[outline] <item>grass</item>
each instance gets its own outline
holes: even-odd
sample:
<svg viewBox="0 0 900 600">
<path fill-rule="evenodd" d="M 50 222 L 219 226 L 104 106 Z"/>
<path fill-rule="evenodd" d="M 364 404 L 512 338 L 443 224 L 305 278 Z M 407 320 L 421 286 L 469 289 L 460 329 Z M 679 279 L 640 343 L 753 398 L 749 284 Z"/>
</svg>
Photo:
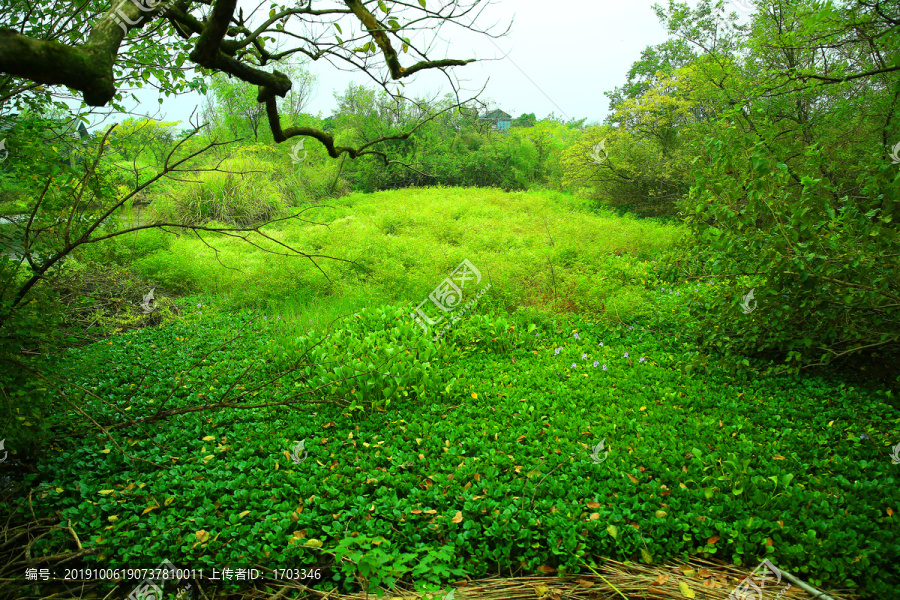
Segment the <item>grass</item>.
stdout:
<svg viewBox="0 0 900 600">
<path fill-rule="evenodd" d="M 644 311 L 641 278 L 647 279 L 646 260 L 670 244 L 679 231 L 675 227 L 634 219 L 619 218 L 608 212 L 591 213 L 586 202 L 551 192 L 508 194 L 494 189 L 474 190 L 431 188 L 366 195 L 356 194 L 304 212 L 303 218 L 326 226 L 292 222 L 268 233 L 276 240 L 318 257 L 309 259 L 273 256 L 236 239 L 208 239 L 218 253 L 197 238 L 180 237 L 167 248 L 134 261 L 135 270 L 167 287 L 226 297 L 231 308 L 252 307 L 293 314 L 309 311 L 333 316 L 381 302 L 419 302 L 464 259 L 470 260 L 492 283 L 491 303 L 508 311 L 527 306 L 557 312 L 601 313 L 626 318 Z M 253 242 L 273 250 L 276 245 L 254 235 Z M 346 259 L 352 264 L 326 258 Z"/>
<path fill-rule="evenodd" d="M 673 319 L 681 297 L 693 295 L 715 303 L 724 293 L 714 286 L 658 284 L 650 261 L 678 235 L 676 227 L 593 212 L 578 200 L 552 193 L 508 194 L 493 190 L 430 189 L 351 196 L 316 210 L 326 227 L 288 223 L 272 235 L 313 252 L 354 259 L 365 269 L 319 259 L 332 280 L 326 283 L 310 261 L 268 256 L 234 240 L 216 240 L 220 265 L 201 242 L 184 237 L 162 245 L 148 237 L 131 239 L 135 270 L 165 286 L 198 293 L 180 300 L 184 317 L 168 326 L 125 333 L 101 344 L 69 351 L 57 376 L 85 391 L 72 398 L 102 424 L 151 416 L 161 408 L 184 408 L 225 399 L 245 405 L 285 401 L 301 393 L 316 403 L 271 408 L 215 409 L 63 440 L 41 460 L 29 483 L 40 488 L 27 510 L 70 520 L 86 546 L 100 549 L 100 564 L 153 566 L 165 559 L 191 568 L 320 566 L 323 586 L 346 590 L 399 584 L 434 590 L 461 578 L 495 574 L 576 573 L 596 555 L 653 564 L 688 555 L 715 557 L 753 569 L 764 558 L 820 588 L 849 588 L 864 597 L 887 597 L 899 583 L 895 565 L 899 557 L 897 472 L 889 453 L 900 438 L 900 407 L 890 390 L 857 389 L 837 379 L 732 377 L 718 371 L 682 371 L 698 351 Z M 439 342 L 422 332 L 408 315 L 464 258 L 472 261 L 492 288 Z M 36 556 L 52 553 L 66 534 L 58 532 L 34 543 Z M 707 586 L 734 589 L 695 572 L 684 581 L 699 593 Z M 302 440 L 308 457 L 297 465 L 289 453 Z"/>
</svg>

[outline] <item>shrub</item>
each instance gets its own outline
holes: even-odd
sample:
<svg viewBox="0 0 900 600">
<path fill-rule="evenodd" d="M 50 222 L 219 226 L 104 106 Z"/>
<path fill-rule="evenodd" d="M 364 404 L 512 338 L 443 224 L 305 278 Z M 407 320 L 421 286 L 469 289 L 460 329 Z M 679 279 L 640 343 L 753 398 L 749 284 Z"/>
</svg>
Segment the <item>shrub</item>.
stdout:
<svg viewBox="0 0 900 600">
<path fill-rule="evenodd" d="M 246 226 L 279 216 L 286 210 L 288 203 L 269 174 L 271 167 L 268 162 L 247 155 L 224 160 L 220 170 L 203 172 L 195 176 L 193 185 L 182 185 L 171 194 L 172 202 L 157 207 L 155 202 L 150 205 L 151 214 L 160 219 L 175 216 L 184 224 L 199 224 L 214 220 L 238 226 Z"/>
</svg>

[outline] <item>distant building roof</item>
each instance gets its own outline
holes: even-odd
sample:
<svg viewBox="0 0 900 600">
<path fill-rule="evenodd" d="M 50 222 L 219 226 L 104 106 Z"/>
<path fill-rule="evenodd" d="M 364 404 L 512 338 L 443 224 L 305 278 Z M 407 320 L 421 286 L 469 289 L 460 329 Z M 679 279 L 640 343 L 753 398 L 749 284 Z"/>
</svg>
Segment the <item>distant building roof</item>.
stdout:
<svg viewBox="0 0 900 600">
<path fill-rule="evenodd" d="M 497 109 L 484 114 L 478 118 L 481 120 L 503 121 L 512 119 L 511 115 L 501 110 Z"/>
</svg>

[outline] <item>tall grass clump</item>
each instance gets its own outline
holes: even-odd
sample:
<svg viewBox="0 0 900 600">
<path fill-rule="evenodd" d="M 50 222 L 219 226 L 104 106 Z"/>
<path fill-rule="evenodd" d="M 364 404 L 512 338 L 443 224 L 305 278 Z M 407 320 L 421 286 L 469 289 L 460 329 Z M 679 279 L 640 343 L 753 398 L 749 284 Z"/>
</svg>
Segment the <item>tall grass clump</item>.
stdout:
<svg viewBox="0 0 900 600">
<path fill-rule="evenodd" d="M 169 186 L 167 191 L 168 201 L 154 202 L 150 208 L 160 220 L 174 219 L 185 224 L 199 224 L 215 221 L 240 226 L 252 225 L 284 214 L 288 207 L 288 202 L 276 183 L 270 163 L 261 158 L 244 154 L 224 160 L 216 170 L 202 171 L 188 176 L 189 183 L 179 182 L 179 186 Z"/>
</svg>

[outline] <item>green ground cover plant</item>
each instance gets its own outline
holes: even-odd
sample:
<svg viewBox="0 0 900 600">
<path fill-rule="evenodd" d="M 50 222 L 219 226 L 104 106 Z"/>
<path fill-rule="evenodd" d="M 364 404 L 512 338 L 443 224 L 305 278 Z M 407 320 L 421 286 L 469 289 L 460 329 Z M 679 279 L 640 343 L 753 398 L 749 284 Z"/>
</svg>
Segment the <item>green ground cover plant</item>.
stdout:
<svg viewBox="0 0 900 600">
<path fill-rule="evenodd" d="M 437 344 L 411 321 L 408 306 L 372 308 L 334 324 L 333 335 L 309 328 L 306 336 L 285 344 L 286 321 L 255 311 L 219 311 L 212 300 L 194 296 L 181 301 L 185 317 L 171 326 L 128 333 L 105 343 L 70 351 L 61 376 L 85 392 L 74 400 L 103 424 L 124 412 L 135 420 L 202 400 L 253 403 L 282 400 L 312 388 L 311 400 L 342 399 L 291 410 L 279 408 L 186 412 L 165 421 L 72 438 L 46 456 L 29 482 L 40 490 L 31 504 L 37 515 L 59 511 L 100 554 L 88 559 L 113 564 L 169 560 L 199 568 L 252 563 L 271 569 L 315 564 L 329 574 L 328 584 L 346 590 L 405 581 L 433 590 L 460 576 L 483 577 L 499 569 L 528 573 L 547 566 L 562 574 L 579 572 L 581 562 L 599 555 L 651 563 L 694 554 L 718 557 L 751 567 L 766 558 L 818 586 L 847 587 L 882 596 L 899 584 L 892 564 L 898 554 L 895 472 L 888 453 L 899 432 L 897 402 L 892 392 L 865 390 L 818 378 L 737 378 L 723 374 L 685 377 L 677 363 L 693 346 L 676 332 L 652 329 L 642 320 L 620 325 L 561 318 L 549 328 L 485 313 L 463 321 Z M 303 365 L 331 356 L 333 363 L 301 368 L 271 381 L 294 365 L 292 352 L 303 355 Z M 374 375 L 341 382 L 346 375 L 368 370 L 383 358 L 390 361 Z M 288 451 L 302 439 L 309 457 L 295 465 Z M 705 286 L 688 285 L 674 289 L 679 294 L 712 294 Z M 59 540 L 50 537 L 35 544 L 36 556 L 50 551 Z M 662 304 L 672 298 L 667 289 L 647 293 Z M 246 334 L 223 348 L 238 330 Z"/>
</svg>

